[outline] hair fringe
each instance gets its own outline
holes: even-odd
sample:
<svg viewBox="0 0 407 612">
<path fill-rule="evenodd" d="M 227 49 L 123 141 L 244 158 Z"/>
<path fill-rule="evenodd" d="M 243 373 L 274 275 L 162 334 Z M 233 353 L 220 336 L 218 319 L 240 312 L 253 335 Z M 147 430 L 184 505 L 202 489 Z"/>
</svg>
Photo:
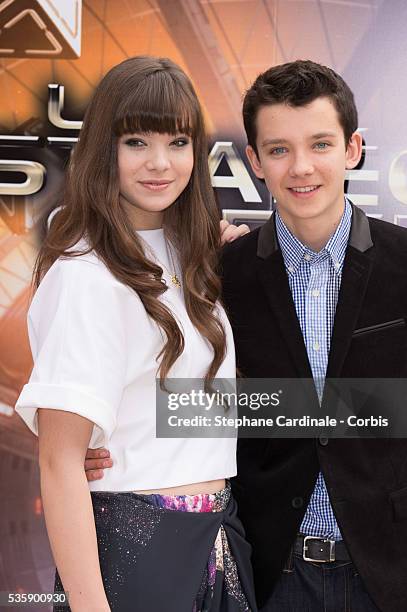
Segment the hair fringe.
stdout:
<svg viewBox="0 0 407 612">
<path fill-rule="evenodd" d="M 226 334 L 215 308 L 222 288 L 216 271 L 220 238 L 219 215 L 211 185 L 207 158 L 208 150 L 201 108 L 190 81 L 177 65 L 167 59 L 142 56 L 126 60 L 108 72 L 97 88 L 85 114 L 80 138 L 73 151 L 66 175 L 61 209 L 55 214 L 38 255 L 34 270 L 34 284 L 37 288 L 46 272 L 59 257 L 76 257 L 93 250 L 116 278 L 138 294 L 149 316 L 159 325 L 165 336 L 163 348 L 157 358 L 160 383 L 163 389 L 170 369 L 184 350 L 184 337 L 172 313 L 158 298 L 168 289 L 161 279 L 163 271 L 160 266 L 148 259 L 124 209 L 120 204 L 117 153 L 117 140 L 126 128 L 165 132 L 181 130 L 192 135 L 194 146 L 194 166 L 189 183 L 179 199 L 164 212 L 164 232 L 178 252 L 182 269 L 186 309 L 193 324 L 213 348 L 213 358 L 205 377 L 206 383 L 214 378 L 226 354 Z M 89 247 L 85 250 L 73 250 L 82 238 Z M 161 94 L 166 91 L 164 105 L 160 108 Z M 100 120 L 111 129 L 100 129 Z"/>
</svg>

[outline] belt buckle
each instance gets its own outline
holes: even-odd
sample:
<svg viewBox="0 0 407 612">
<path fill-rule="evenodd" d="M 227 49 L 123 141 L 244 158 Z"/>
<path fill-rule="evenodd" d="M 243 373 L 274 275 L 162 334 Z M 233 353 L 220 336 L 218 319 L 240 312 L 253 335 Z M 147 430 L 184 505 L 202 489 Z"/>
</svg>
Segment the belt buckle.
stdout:
<svg viewBox="0 0 407 612">
<path fill-rule="evenodd" d="M 321 538 L 314 536 L 305 536 L 303 543 L 303 558 L 305 561 L 309 561 L 318 563 L 322 563 L 331 562 L 335 561 L 335 541 L 333 540 Z M 311 557 L 307 556 L 306 552 L 308 549 L 308 545 L 307 547 L 306 543 L 311 540 L 318 540 L 325 544 L 325 543 L 329 543 L 329 559 L 315 559 Z"/>
</svg>

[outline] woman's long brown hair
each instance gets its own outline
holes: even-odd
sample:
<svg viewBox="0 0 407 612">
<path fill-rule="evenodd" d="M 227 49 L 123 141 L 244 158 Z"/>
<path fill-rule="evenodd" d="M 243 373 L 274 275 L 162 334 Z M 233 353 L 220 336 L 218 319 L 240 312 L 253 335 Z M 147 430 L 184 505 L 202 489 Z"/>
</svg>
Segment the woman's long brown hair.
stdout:
<svg viewBox="0 0 407 612">
<path fill-rule="evenodd" d="M 164 346 L 158 357 L 161 386 L 171 367 L 184 350 L 184 337 L 171 312 L 158 298 L 166 290 L 161 267 L 147 258 L 141 243 L 120 200 L 117 146 L 120 135 L 133 132 L 187 133 L 193 140 L 194 164 L 189 183 L 176 202 L 164 212 L 164 232 L 178 252 L 181 264 L 186 308 L 192 323 L 213 348 L 213 358 L 206 374 L 207 381 L 214 377 L 225 356 L 226 338 L 223 326 L 217 315 L 215 305 L 220 293 L 220 281 L 216 273 L 220 237 L 219 216 L 211 184 L 207 160 L 208 150 L 202 111 L 191 82 L 182 70 L 169 59 L 140 56 L 126 60 L 109 71 L 99 84 L 87 109 L 80 135 L 67 169 L 61 209 L 55 214 L 38 256 L 34 273 L 35 287 L 58 257 L 76 257 L 84 252 L 72 249 L 83 237 L 89 246 L 88 252 L 93 250 L 118 280 L 138 293 L 149 316 L 158 324 L 165 334 Z"/>
</svg>

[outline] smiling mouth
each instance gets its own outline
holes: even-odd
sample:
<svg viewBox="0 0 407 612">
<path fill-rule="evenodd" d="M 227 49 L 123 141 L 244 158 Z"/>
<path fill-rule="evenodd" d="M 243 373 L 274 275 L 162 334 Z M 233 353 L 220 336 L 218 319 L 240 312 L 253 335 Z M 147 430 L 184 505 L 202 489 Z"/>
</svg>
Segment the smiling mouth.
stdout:
<svg viewBox="0 0 407 612">
<path fill-rule="evenodd" d="M 318 188 L 319 190 L 320 185 L 311 185 L 313 186 L 298 187 L 294 187 L 288 188 L 292 191 L 296 193 L 309 193 L 317 190 Z"/>
<path fill-rule="evenodd" d="M 139 181 L 142 186 L 152 191 L 161 191 L 167 188 L 174 181 L 170 180 L 161 181 L 159 180 L 153 180 L 149 181 Z"/>
</svg>

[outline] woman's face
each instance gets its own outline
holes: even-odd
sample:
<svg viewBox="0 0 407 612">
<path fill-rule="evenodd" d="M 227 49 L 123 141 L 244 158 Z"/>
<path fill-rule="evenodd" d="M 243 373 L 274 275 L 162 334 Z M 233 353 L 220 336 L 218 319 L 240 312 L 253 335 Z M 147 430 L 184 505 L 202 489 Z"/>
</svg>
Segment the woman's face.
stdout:
<svg viewBox="0 0 407 612">
<path fill-rule="evenodd" d="M 118 163 L 120 187 L 120 202 L 125 206 L 136 230 L 157 228 L 162 226 L 163 212 L 176 201 L 189 182 L 193 167 L 193 145 L 191 137 L 183 134 L 154 133 L 134 133 L 121 136 L 118 143 Z"/>
</svg>

